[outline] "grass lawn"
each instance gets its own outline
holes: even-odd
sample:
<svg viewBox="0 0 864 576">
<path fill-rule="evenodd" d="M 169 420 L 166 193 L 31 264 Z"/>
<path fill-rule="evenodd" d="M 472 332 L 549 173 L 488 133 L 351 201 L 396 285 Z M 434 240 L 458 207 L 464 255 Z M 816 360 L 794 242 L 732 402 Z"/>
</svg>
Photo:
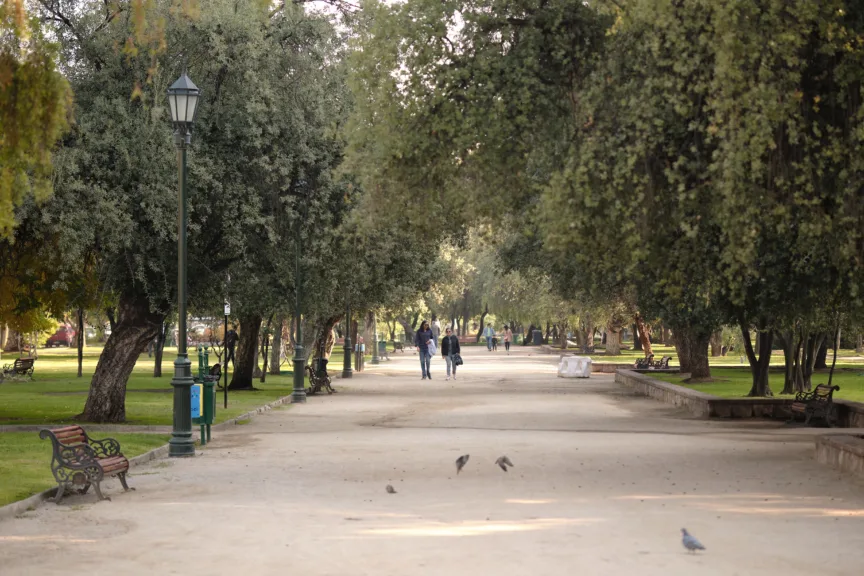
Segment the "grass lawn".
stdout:
<svg viewBox="0 0 864 576">
<path fill-rule="evenodd" d="M 75 416 L 83 411 L 91 376 L 95 369 L 102 347 L 86 347 L 83 366 L 84 377 L 77 378 L 77 357 L 74 349 L 60 348 L 39 351 L 33 382 L 0 382 L 0 424 L 57 424 L 73 422 Z M 172 389 L 170 385 L 176 349 L 166 349 L 162 367 L 164 375 L 160 378 L 152 377 L 153 359 L 142 353 L 127 384 L 126 405 L 127 423 L 141 425 L 172 425 Z M 266 375 L 266 383 L 254 382 L 258 391 L 228 392 L 228 410 L 222 408 L 222 391 L 217 390 L 216 422 L 222 422 L 291 393 L 293 376 L 289 373 L 278 376 Z M 197 353 L 190 351 L 194 374 L 197 370 Z M 5 354 L 0 363 L 11 363 L 17 355 Z"/>
<path fill-rule="evenodd" d="M 0 507 L 57 485 L 50 470 L 52 448 L 49 440 L 41 440 L 36 432 L 17 432 L 13 433 L 0 433 Z M 124 455 L 131 458 L 168 443 L 169 435 L 141 434 L 96 434 L 95 438 L 113 437 L 119 441 Z"/>
<path fill-rule="evenodd" d="M 743 397 L 749 392 L 752 384 L 752 378 L 749 368 L 717 367 L 712 367 L 712 376 L 716 381 L 712 383 L 692 384 L 682 384 L 683 377 L 676 374 L 649 374 L 653 377 L 665 381 L 717 396 L 730 398 Z M 840 386 L 840 390 L 834 393 L 836 398 L 864 402 L 864 366 L 845 363 L 841 365 L 838 360 L 832 383 Z M 769 376 L 770 385 L 776 396 L 783 398 L 790 398 L 793 396 L 782 396 L 778 394 L 783 387 L 784 376 L 782 370 L 772 370 Z M 814 386 L 828 381 L 828 370 L 820 370 L 813 375 L 812 380 Z"/>
</svg>

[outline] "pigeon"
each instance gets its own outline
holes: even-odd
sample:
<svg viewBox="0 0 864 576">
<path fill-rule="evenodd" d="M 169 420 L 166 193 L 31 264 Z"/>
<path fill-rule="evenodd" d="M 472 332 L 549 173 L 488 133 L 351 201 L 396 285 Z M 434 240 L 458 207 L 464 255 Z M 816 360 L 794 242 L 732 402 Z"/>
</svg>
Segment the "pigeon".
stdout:
<svg viewBox="0 0 864 576">
<path fill-rule="evenodd" d="M 457 474 L 461 472 L 461 470 L 467 463 L 469 459 L 470 455 L 466 454 L 457 458 L 456 462 Z"/>
<path fill-rule="evenodd" d="M 495 463 L 504 471 L 507 472 L 508 470 L 507 466 L 513 467 L 514 465 L 506 455 L 498 458 Z"/>
<path fill-rule="evenodd" d="M 394 494 L 397 493 L 393 486 L 388 484 L 386 487 L 386 492 L 390 494 Z"/>
<path fill-rule="evenodd" d="M 688 533 L 687 529 L 683 528 L 681 529 L 682 537 L 682 543 L 685 548 L 690 552 L 694 552 L 698 550 L 706 550 L 706 548 L 694 537 Z"/>
</svg>

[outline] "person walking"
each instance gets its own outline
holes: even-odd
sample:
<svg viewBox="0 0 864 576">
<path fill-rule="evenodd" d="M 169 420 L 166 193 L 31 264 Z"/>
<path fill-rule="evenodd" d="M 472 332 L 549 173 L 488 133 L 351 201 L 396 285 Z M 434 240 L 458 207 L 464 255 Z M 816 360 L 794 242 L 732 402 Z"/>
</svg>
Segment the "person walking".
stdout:
<svg viewBox="0 0 864 576">
<path fill-rule="evenodd" d="M 430 366 L 430 352 L 429 354 L 430 341 L 434 341 L 434 336 L 429 326 L 428 322 L 424 320 L 421 325 L 415 336 L 415 346 L 417 347 L 421 365 L 422 379 L 431 379 Z"/>
<path fill-rule="evenodd" d="M 456 370 L 457 366 L 454 361 L 454 355 L 461 353 L 458 337 L 452 334 L 451 328 L 447 327 L 445 331 L 445 335 L 441 343 L 441 347 L 442 355 L 446 362 L 447 372 L 447 380 L 450 379 L 452 368 L 452 374 L 454 381 L 456 378 Z"/>
<path fill-rule="evenodd" d="M 224 340 L 224 344 L 226 349 L 226 354 L 225 367 L 227 368 L 229 360 L 232 365 L 236 367 L 235 362 L 235 347 L 239 338 L 239 337 L 236 331 L 237 325 L 233 324 L 231 329 L 228 331 Z"/>
<path fill-rule="evenodd" d="M 441 325 L 437 317 L 433 316 L 433 320 L 431 325 L 431 329 L 434 337 L 437 343 L 440 336 L 441 330 Z"/>
<path fill-rule="evenodd" d="M 484 334 L 486 339 L 487 347 L 488 351 L 492 351 L 493 341 L 494 336 L 495 338 L 495 331 L 492 325 L 490 324 L 484 328 Z"/>
<path fill-rule="evenodd" d="M 509 355 L 510 347 L 511 343 L 513 339 L 513 335 L 512 331 L 506 323 L 504 326 L 503 338 L 507 355 Z"/>
</svg>

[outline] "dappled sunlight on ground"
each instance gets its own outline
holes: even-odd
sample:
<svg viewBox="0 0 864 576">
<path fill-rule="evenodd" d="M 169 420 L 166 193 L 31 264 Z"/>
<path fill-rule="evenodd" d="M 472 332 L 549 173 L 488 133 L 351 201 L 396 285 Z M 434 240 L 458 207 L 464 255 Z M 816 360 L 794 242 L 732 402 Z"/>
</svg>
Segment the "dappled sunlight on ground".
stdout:
<svg viewBox="0 0 864 576">
<path fill-rule="evenodd" d="M 457 523 L 433 522 L 412 526 L 395 526 L 380 528 L 361 529 L 357 533 L 366 535 L 379 536 L 395 536 L 414 537 L 432 536 L 436 537 L 477 536 L 506 532 L 518 532 L 546 530 L 570 526 L 595 524 L 603 520 L 598 518 L 542 518 L 514 521 L 461 522 Z"/>
</svg>

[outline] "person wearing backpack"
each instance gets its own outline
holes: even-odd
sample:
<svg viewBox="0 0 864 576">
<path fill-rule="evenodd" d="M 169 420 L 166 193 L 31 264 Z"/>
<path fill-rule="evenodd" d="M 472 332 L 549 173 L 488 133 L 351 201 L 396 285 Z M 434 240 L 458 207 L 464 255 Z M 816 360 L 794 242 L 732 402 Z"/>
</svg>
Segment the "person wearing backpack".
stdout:
<svg viewBox="0 0 864 576">
<path fill-rule="evenodd" d="M 456 378 L 456 371 L 457 365 L 455 358 L 460 352 L 460 344 L 457 336 L 453 335 L 450 327 L 447 327 L 444 338 L 442 339 L 441 346 L 442 355 L 446 362 L 447 370 L 447 380 L 450 380 L 451 370 L 452 367 L 452 374 L 454 381 Z"/>
</svg>

